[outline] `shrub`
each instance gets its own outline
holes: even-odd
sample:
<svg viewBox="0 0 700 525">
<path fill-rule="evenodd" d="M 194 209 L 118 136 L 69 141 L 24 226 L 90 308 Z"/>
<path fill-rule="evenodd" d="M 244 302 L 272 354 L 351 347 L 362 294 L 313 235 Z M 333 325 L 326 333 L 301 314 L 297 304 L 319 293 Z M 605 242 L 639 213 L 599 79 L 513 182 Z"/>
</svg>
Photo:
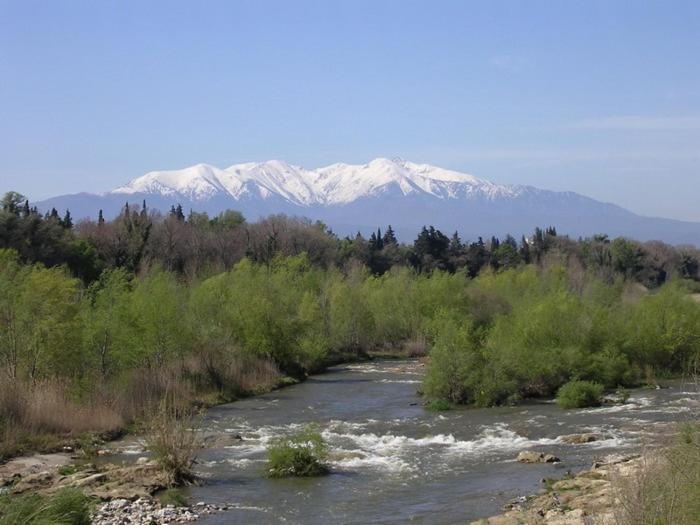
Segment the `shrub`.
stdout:
<svg viewBox="0 0 700 525">
<path fill-rule="evenodd" d="M 195 480 L 193 469 L 200 444 L 198 429 L 199 425 L 199 420 L 191 410 L 179 407 L 163 402 L 159 410 L 153 417 L 150 423 L 150 430 L 147 439 L 147 445 L 155 460 L 166 475 L 168 485 L 175 486 L 190 484 Z"/>
<path fill-rule="evenodd" d="M 168 488 L 158 495 L 158 498 L 162 504 L 167 505 L 172 505 L 176 507 L 184 507 L 188 505 L 187 497 L 183 494 L 182 489 L 176 488 Z"/>
<path fill-rule="evenodd" d="M 598 383 L 587 381 L 574 380 L 565 384 L 558 390 L 556 400 L 559 406 L 566 409 L 600 406 L 603 392 L 603 386 Z"/>
<path fill-rule="evenodd" d="M 268 448 L 268 468 L 267 473 L 269 477 L 277 478 L 290 477 L 308 477 L 328 474 L 329 469 L 326 463 L 327 455 L 327 447 L 320 433 L 313 426 L 309 426 L 303 430 L 291 436 L 279 438 L 273 441 Z"/>
<path fill-rule="evenodd" d="M 87 525 L 91 524 L 90 513 L 90 500 L 81 492 L 75 489 L 64 489 L 49 497 L 36 494 L 10 497 L 6 496 L 0 500 L 0 525 Z"/>
<path fill-rule="evenodd" d="M 452 408 L 451 404 L 447 401 L 443 399 L 435 399 L 437 400 L 432 400 L 426 404 L 426 409 L 432 411 L 446 411 Z"/>
</svg>

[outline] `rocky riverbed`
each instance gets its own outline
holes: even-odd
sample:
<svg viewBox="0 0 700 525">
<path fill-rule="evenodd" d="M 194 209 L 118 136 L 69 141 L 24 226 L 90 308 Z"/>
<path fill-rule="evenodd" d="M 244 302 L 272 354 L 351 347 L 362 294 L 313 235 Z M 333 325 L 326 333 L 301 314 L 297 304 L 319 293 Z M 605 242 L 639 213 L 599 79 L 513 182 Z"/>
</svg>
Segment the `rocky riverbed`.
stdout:
<svg viewBox="0 0 700 525">
<path fill-rule="evenodd" d="M 231 507 L 225 505 L 221 506 L 210 505 L 200 502 L 191 506 L 185 506 L 163 505 L 153 498 L 140 498 L 134 501 L 123 499 L 116 499 L 100 505 L 92 516 L 92 525 L 160 525 L 195 522 L 202 516 L 227 510 Z"/>
<path fill-rule="evenodd" d="M 606 461 L 594 463 L 593 468 L 557 481 L 545 480 L 548 485 L 540 494 L 517 499 L 507 505 L 503 514 L 472 522 L 471 525 L 586 525 L 613 525 L 615 521 L 613 511 L 615 500 L 612 479 L 617 476 L 624 477 L 632 476 L 641 468 L 643 461 L 640 455 L 622 457 L 610 457 Z"/>
<path fill-rule="evenodd" d="M 67 453 L 59 454 L 41 454 L 13 459 L 0 467 L 0 490 L 17 495 L 35 493 L 49 495 L 64 488 L 78 488 L 87 495 L 99 501 L 92 516 L 93 525 L 162 525 L 193 522 L 202 516 L 229 510 L 232 506 L 207 504 L 203 502 L 190 506 L 163 505 L 153 494 L 165 487 L 165 478 L 155 463 L 143 457 L 132 465 L 94 464 L 83 462 L 73 463 L 81 459 Z"/>
</svg>

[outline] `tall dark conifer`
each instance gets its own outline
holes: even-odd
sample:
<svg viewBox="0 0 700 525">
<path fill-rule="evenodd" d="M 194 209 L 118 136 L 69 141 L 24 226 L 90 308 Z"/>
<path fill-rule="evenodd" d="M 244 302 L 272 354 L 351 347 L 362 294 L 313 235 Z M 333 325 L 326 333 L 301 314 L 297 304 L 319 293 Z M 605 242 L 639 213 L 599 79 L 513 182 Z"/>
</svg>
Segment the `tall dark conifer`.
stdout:
<svg viewBox="0 0 700 525">
<path fill-rule="evenodd" d="M 64 216 L 63 220 L 61 222 L 62 226 L 67 229 L 72 229 L 73 225 L 73 221 L 69 210 L 67 209 Z"/>
<path fill-rule="evenodd" d="M 394 245 L 398 244 L 398 242 L 394 232 L 390 224 L 387 228 L 383 237 L 383 242 L 385 246 L 388 245 Z"/>
</svg>

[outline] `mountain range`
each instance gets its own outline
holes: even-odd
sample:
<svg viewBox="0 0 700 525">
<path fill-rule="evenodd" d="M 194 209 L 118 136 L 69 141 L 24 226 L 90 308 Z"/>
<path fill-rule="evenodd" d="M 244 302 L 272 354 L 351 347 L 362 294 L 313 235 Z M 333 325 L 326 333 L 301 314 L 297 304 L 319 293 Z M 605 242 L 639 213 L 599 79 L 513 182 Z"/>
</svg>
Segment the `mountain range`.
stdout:
<svg viewBox="0 0 700 525">
<path fill-rule="evenodd" d="M 364 165 L 336 164 L 312 170 L 275 160 L 257 163 L 234 164 L 224 170 L 204 163 L 180 170 L 150 172 L 104 194 L 82 193 L 58 196 L 36 203 L 40 210 L 69 209 L 75 219 L 96 217 L 100 208 L 107 218 L 117 215 L 126 202 L 140 204 L 144 199 L 149 207 L 165 211 L 178 202 L 185 209 L 215 214 L 227 209 L 240 210 L 248 220 L 279 213 L 321 220 L 339 234 L 365 233 L 390 224 L 402 240 L 410 241 L 423 225 L 433 225 L 447 233 L 459 231 L 463 239 L 510 233 L 517 236 L 530 233 L 535 227 L 555 226 L 559 232 L 576 237 L 604 233 L 613 236 L 627 236 L 642 240 L 658 239 L 675 244 L 700 244 L 700 223 L 640 216 L 613 204 L 601 202 L 573 192 L 555 192 L 528 186 L 495 184 L 468 174 L 404 160 L 378 158 Z"/>
</svg>

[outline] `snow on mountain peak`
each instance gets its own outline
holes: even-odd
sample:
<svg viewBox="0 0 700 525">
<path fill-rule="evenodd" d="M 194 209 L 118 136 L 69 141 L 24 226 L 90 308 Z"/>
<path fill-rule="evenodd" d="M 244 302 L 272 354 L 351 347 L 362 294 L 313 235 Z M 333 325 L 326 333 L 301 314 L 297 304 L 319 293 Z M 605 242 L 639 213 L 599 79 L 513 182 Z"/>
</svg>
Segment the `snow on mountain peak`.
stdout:
<svg viewBox="0 0 700 525">
<path fill-rule="evenodd" d="M 223 170 L 207 164 L 200 164 L 180 170 L 150 172 L 111 192 L 119 194 L 152 193 L 169 196 L 180 194 L 192 200 L 207 200 L 224 194 L 237 199 L 247 196 L 257 196 L 264 199 L 276 196 L 300 206 L 344 204 L 363 198 L 379 196 L 393 192 L 399 192 L 404 195 L 415 194 L 428 194 L 441 199 L 454 199 L 481 196 L 489 199 L 514 196 L 522 190 L 516 187 L 497 185 L 461 172 L 453 171 L 426 164 L 416 164 L 397 158 L 393 159 L 377 158 L 364 165 L 354 165 L 339 163 L 313 170 L 309 170 L 277 160 L 235 164 Z"/>
</svg>

